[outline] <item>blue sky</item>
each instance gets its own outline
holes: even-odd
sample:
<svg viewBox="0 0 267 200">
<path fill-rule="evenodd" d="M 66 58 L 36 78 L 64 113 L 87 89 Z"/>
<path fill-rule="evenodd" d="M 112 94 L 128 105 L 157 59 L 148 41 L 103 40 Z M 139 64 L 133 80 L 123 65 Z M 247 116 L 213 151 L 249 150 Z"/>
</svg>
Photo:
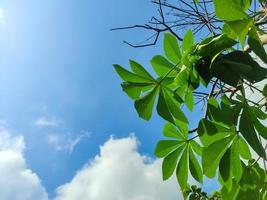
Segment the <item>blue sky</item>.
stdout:
<svg viewBox="0 0 267 200">
<path fill-rule="evenodd" d="M 48 0 L 44 1 L 28 0 L 23 1 L 19 0 L 10 1 L 1 0 L 0 7 L 3 18 L 0 23 L 0 117 L 2 125 L 10 132 L 11 138 L 22 134 L 26 148 L 23 154 L 28 168 L 37 174 L 47 192 L 51 198 L 55 196 L 56 188 L 72 180 L 76 173 L 89 161 L 99 154 L 99 146 L 109 140 L 112 134 L 116 138 L 126 138 L 133 132 L 141 144 L 138 148 L 139 153 L 153 157 L 153 150 L 157 141 L 161 136 L 161 130 L 164 122 L 156 116 L 148 123 L 138 118 L 133 106 L 133 102 L 121 91 L 119 79 L 113 69 L 112 64 L 117 63 L 127 67 L 129 58 L 136 60 L 148 67 L 151 56 L 162 53 L 161 46 L 138 49 L 134 49 L 121 43 L 125 39 L 132 41 L 141 41 L 147 33 L 136 31 L 109 32 L 110 28 L 142 23 L 149 19 L 156 9 L 149 1 L 137 0 L 104 0 L 100 1 L 82 0 Z"/>
</svg>

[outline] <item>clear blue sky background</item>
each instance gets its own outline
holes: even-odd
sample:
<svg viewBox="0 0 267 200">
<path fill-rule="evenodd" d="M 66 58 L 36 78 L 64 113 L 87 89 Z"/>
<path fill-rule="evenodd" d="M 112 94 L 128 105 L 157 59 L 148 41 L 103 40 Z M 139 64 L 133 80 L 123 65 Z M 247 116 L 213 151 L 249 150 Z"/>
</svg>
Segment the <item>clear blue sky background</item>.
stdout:
<svg viewBox="0 0 267 200">
<path fill-rule="evenodd" d="M 1 24 L 0 32 L 0 119 L 5 119 L 13 133 L 24 135 L 27 146 L 25 154 L 28 166 L 37 173 L 47 190 L 52 196 L 56 187 L 70 180 L 77 170 L 81 168 L 88 159 L 92 158 L 99 152 L 99 145 L 104 143 L 112 135 L 123 138 L 133 132 L 141 142 L 140 152 L 152 155 L 156 142 L 161 136 L 163 121 L 156 116 L 149 124 L 138 118 L 133 106 L 133 102 L 121 91 L 119 79 L 113 69 L 112 64 L 117 62 L 127 67 L 129 58 L 139 61 L 148 67 L 151 56 L 162 52 L 160 43 L 157 47 L 141 49 L 134 49 L 122 44 L 122 40 L 139 41 L 146 37 L 146 32 L 136 31 L 109 32 L 110 28 L 146 22 L 156 10 L 149 1 L 139 0 L 50 0 L 41 1 L 37 0 L 14 1 L 2 0 L 0 6 L 5 12 L 6 20 Z M 84 131 L 91 132 L 90 138 L 81 142 L 71 154 L 63 151 L 56 151 L 47 144 L 46 136 L 54 132 L 62 134 L 79 135 Z M 34 121 L 40 117 L 55 118 L 62 122 L 60 126 L 43 128 L 35 126 Z"/>
</svg>

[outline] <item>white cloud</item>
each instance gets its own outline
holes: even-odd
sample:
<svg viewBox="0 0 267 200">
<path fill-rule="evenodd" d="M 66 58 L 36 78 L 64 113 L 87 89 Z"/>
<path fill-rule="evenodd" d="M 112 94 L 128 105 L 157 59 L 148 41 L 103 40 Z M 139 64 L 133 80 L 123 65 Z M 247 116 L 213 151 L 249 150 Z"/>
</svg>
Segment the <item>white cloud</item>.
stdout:
<svg viewBox="0 0 267 200">
<path fill-rule="evenodd" d="M 27 168 L 23 154 L 23 151 L 25 147 L 23 138 L 22 136 L 12 137 L 9 132 L 5 129 L 1 127 L 0 130 L 0 183 L 0 199 L 3 200 L 48 200 L 47 194 L 45 190 L 42 186 L 40 180 L 37 175 Z"/>
<path fill-rule="evenodd" d="M 48 135 L 47 140 L 47 142 L 51 145 L 58 151 L 65 151 L 69 153 L 72 153 L 75 148 L 81 141 L 90 137 L 90 133 L 85 131 L 83 133 L 75 137 L 74 137 L 69 134 L 62 134 L 56 133 Z"/>
<path fill-rule="evenodd" d="M 172 200 L 183 199 L 176 181 L 174 177 L 170 180 L 166 182 L 162 182 L 161 171 L 161 160 L 154 160 L 149 157 L 141 155 L 137 152 L 138 143 L 135 137 L 128 137 L 130 138 L 118 139 L 110 138 L 104 145 L 100 147 L 100 155 L 96 156 L 91 162 L 78 172 L 71 181 L 57 188 L 57 195 L 56 200 L 75 200 L 79 199 L 100 200 L 150 200 L 160 200 L 165 199 Z"/>
<path fill-rule="evenodd" d="M 62 124 L 62 121 L 54 118 L 52 119 L 50 119 L 43 117 L 40 118 L 34 121 L 34 124 L 39 127 L 55 127 L 59 125 L 61 122 Z"/>
</svg>

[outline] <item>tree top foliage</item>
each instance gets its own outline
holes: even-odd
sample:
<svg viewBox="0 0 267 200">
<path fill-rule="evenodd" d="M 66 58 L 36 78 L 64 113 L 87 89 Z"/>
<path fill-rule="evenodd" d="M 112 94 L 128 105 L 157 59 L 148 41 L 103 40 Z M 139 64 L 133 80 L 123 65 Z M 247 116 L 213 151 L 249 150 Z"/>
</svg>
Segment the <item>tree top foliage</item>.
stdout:
<svg viewBox="0 0 267 200">
<path fill-rule="evenodd" d="M 267 69 L 262 65 L 267 64 L 267 55 L 263 45 L 267 43 L 266 27 L 267 11 L 267 0 L 223 0 L 161 1 L 153 1 L 158 7 L 159 17 L 152 17 L 148 24 L 131 26 L 116 29 L 126 29 L 139 28 L 152 31 L 152 35 L 143 43 L 137 45 L 127 42 L 131 47 L 142 47 L 155 45 L 161 33 L 164 34 L 163 45 L 164 55 L 155 55 L 151 60 L 151 69 L 146 69 L 136 61 L 129 60 L 131 71 L 117 64 L 113 66 L 123 82 L 121 85 L 123 90 L 134 102 L 135 109 L 140 117 L 149 121 L 155 109 L 158 115 L 167 122 L 162 131 L 166 139 L 159 141 L 155 149 L 155 155 L 159 158 L 163 158 L 162 169 L 163 180 L 169 179 L 174 173 L 185 199 L 256 199 L 262 200 L 267 198 L 266 146 L 267 134 L 267 112 L 267 85 L 263 86 L 267 77 Z M 187 180 L 190 175 L 199 185 L 203 184 L 203 177 L 216 178 L 222 187 L 210 195 Z M 188 111 L 194 112 L 200 109 L 203 114 L 199 118 L 198 127 L 192 127 L 187 115 Z M 152 69 L 155 73 L 156 77 L 151 74 Z"/>
</svg>

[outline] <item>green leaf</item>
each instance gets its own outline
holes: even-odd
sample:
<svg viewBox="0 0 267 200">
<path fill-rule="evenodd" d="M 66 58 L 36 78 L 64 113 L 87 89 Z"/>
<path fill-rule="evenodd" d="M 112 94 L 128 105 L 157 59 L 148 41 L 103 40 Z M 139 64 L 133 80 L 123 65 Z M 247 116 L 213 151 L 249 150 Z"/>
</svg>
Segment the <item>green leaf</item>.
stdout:
<svg viewBox="0 0 267 200">
<path fill-rule="evenodd" d="M 183 39 L 182 46 L 182 51 L 183 53 L 190 50 L 193 45 L 194 47 L 194 36 L 192 30 L 188 30 L 185 34 Z"/>
<path fill-rule="evenodd" d="M 263 44 L 260 39 L 255 26 L 252 26 L 251 31 L 250 29 L 248 41 L 249 46 L 255 53 L 263 62 L 267 63 L 267 55 L 263 46 Z"/>
<path fill-rule="evenodd" d="M 188 176 L 188 149 L 185 149 L 178 164 L 176 172 L 177 179 L 180 186 L 182 190 L 182 191 L 186 188 L 187 184 Z"/>
<path fill-rule="evenodd" d="M 191 90 L 188 90 L 185 95 L 185 103 L 187 107 L 190 111 L 193 111 L 194 107 L 194 98 L 193 94 Z"/>
<path fill-rule="evenodd" d="M 247 19 L 236 21 L 232 21 L 227 23 L 229 26 L 237 35 L 243 48 L 244 48 L 245 40 L 246 36 L 247 36 L 249 28 L 250 28 L 253 22 L 250 18 L 248 19 Z"/>
<path fill-rule="evenodd" d="M 228 189 L 229 190 L 230 190 L 232 185 L 231 178 L 232 180 L 231 174 L 230 159 L 231 153 L 230 148 L 228 148 L 222 157 L 219 164 L 219 171 L 223 182 L 223 186 L 224 184 Z"/>
<path fill-rule="evenodd" d="M 221 159 L 227 150 L 231 145 L 231 143 L 234 137 L 232 136 L 228 136 L 230 137 L 227 137 L 210 144 L 208 147 L 204 147 L 203 149 L 202 162 L 203 172 L 207 177 L 212 178 L 215 176 L 217 168 Z"/>
<path fill-rule="evenodd" d="M 198 45 L 197 48 L 197 54 L 203 56 L 203 57 L 207 56 L 211 58 L 215 55 L 221 52 L 221 51 L 225 51 L 226 49 L 230 48 L 236 44 L 237 44 L 237 42 L 231 38 L 229 38 L 226 34 L 222 34 L 213 38 L 207 43 Z"/>
<path fill-rule="evenodd" d="M 234 180 L 233 182 L 232 189 L 231 191 L 228 191 L 226 187 L 223 187 L 221 191 L 222 199 L 225 200 L 236 200 L 236 198 L 238 194 L 240 189 L 240 185 Z"/>
<path fill-rule="evenodd" d="M 230 151 L 231 149 L 230 156 L 230 163 L 232 175 L 236 178 L 234 179 L 238 181 L 240 180 L 242 176 L 243 170 L 239 154 L 240 151 L 239 146 L 239 141 L 240 137 L 236 139 L 235 139 L 232 145 Z"/>
<path fill-rule="evenodd" d="M 135 102 L 135 108 L 137 111 L 139 115 L 139 117 L 144 118 L 142 119 L 149 120 L 151 118 L 154 104 L 158 89 L 158 87 L 156 87 L 144 96 L 139 99 L 138 98 Z"/>
<path fill-rule="evenodd" d="M 225 55 L 216 57 L 213 61 L 211 65 L 211 70 L 214 76 L 215 76 L 224 82 L 232 86 L 236 87 L 237 84 L 242 77 L 252 83 L 255 83 L 260 81 L 267 77 L 267 69 L 260 67 L 258 63 L 246 52 L 240 51 L 234 51 L 230 53 Z"/>
<path fill-rule="evenodd" d="M 234 1 L 232 0 L 214 0 L 215 12 L 217 17 L 223 20 L 229 21 L 233 21 L 240 20 L 248 18 L 248 15 L 244 12 L 243 8 Z"/>
<path fill-rule="evenodd" d="M 179 47 L 177 39 L 173 34 L 169 33 L 165 33 L 164 36 L 164 50 L 165 54 L 169 60 L 170 60 L 175 64 L 179 63 L 181 58 L 180 48 Z"/>
<path fill-rule="evenodd" d="M 252 122 L 251 119 L 253 119 L 253 118 L 250 113 L 249 107 L 245 104 L 244 105 L 243 111 L 241 116 L 240 121 L 239 129 L 241 133 L 245 139 L 255 152 L 261 157 L 266 159 L 266 155 L 265 151 L 260 142 L 257 135 Z"/>
<path fill-rule="evenodd" d="M 203 120 L 200 120 L 198 128 L 198 133 L 201 141 L 204 146 L 208 146 L 216 141 L 221 140 L 221 139 L 229 136 L 230 135 L 234 135 L 235 133 L 236 132 L 232 129 L 226 127 L 214 122 L 205 119 L 201 119 Z"/>
<path fill-rule="evenodd" d="M 180 71 L 175 78 L 174 83 L 177 85 L 175 86 L 180 86 L 182 87 L 187 85 L 189 80 L 189 73 L 187 68 L 185 67 L 187 66 L 182 66 L 181 70 Z"/>
<path fill-rule="evenodd" d="M 255 120 L 254 125 L 257 131 L 263 138 L 267 140 L 267 127 L 262 124 L 259 120 Z"/>
<path fill-rule="evenodd" d="M 164 157 L 174 150 L 178 148 L 180 145 L 184 143 L 185 142 L 174 140 L 162 140 L 158 142 L 156 147 L 154 153 L 158 158 L 160 158 Z"/>
<path fill-rule="evenodd" d="M 121 78 L 122 80 L 130 82 L 139 83 L 137 82 L 146 83 L 151 83 L 151 80 L 140 76 L 129 71 L 125 69 L 119 65 L 115 64 L 114 67 L 116 71 Z"/>
<path fill-rule="evenodd" d="M 263 94 L 266 98 L 267 96 L 267 85 L 266 83 L 263 89 Z"/>
<path fill-rule="evenodd" d="M 239 137 L 237 146 L 238 146 L 239 153 L 241 157 L 247 160 L 250 160 L 252 158 L 251 155 L 250 150 L 247 143 L 246 142 L 242 137 Z"/>
<path fill-rule="evenodd" d="M 137 83 L 127 82 L 123 82 L 121 85 L 123 90 L 130 98 L 134 99 L 138 99 L 140 97 L 141 93 L 144 89 L 144 88 L 148 88 L 150 89 L 153 87 L 153 83 Z"/>
<path fill-rule="evenodd" d="M 202 156 L 202 147 L 199 145 L 201 144 L 199 144 L 195 141 L 194 140 L 190 140 L 190 143 L 189 141 L 191 148 L 192 146 L 192 150 L 200 156 Z"/>
<path fill-rule="evenodd" d="M 175 118 L 185 123 L 188 123 L 188 121 L 186 117 L 179 107 L 181 107 L 180 106 L 176 100 L 168 90 L 164 89 L 161 88 L 159 96 L 159 98 L 157 106 L 157 110 L 159 115 L 166 120 L 174 124 L 175 124 L 175 122 L 174 118 Z"/>
<path fill-rule="evenodd" d="M 159 76 L 165 77 L 164 76 L 175 66 L 167 60 L 167 59 L 160 55 L 156 55 L 158 56 L 154 56 L 151 61 L 151 64 L 154 70 L 157 74 Z M 177 72 L 178 71 L 174 70 L 168 75 L 171 76 L 176 76 Z"/>
<path fill-rule="evenodd" d="M 166 123 L 163 129 L 163 135 L 166 137 L 175 138 L 183 140 L 185 140 L 188 138 L 185 138 L 183 134 L 179 132 L 175 126 L 171 123 Z"/>
<path fill-rule="evenodd" d="M 151 80 L 152 81 L 155 79 L 146 71 L 144 67 L 135 61 L 131 60 L 129 60 L 131 68 L 133 71 L 135 73 L 140 76 Z"/>
<path fill-rule="evenodd" d="M 201 183 L 203 182 L 203 176 L 202 171 L 197 159 L 196 158 L 191 148 L 189 148 L 189 166 L 190 172 L 194 179 Z"/>
<path fill-rule="evenodd" d="M 184 145 L 183 145 L 179 147 L 174 151 L 164 158 L 162 165 L 162 168 L 163 180 L 166 180 L 171 177 L 177 165 L 177 161 L 180 154 L 184 148 Z"/>
</svg>

